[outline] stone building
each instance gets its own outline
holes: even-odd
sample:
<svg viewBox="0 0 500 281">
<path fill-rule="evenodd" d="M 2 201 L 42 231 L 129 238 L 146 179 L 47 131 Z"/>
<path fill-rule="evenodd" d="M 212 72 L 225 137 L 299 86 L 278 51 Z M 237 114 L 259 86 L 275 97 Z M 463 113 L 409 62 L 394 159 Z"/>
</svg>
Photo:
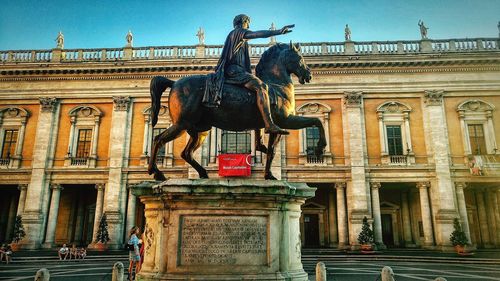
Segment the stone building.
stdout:
<svg viewBox="0 0 500 281">
<path fill-rule="evenodd" d="M 453 218 L 459 218 L 471 242 L 479 248 L 500 247 L 500 157 L 497 142 L 500 137 L 500 52 L 498 38 L 461 39 L 384 42 L 337 42 L 303 44 L 301 48 L 306 61 L 313 71 L 313 82 L 306 85 L 296 84 L 296 114 L 321 118 L 328 136 L 328 144 L 322 159 L 311 155 L 319 132 L 314 128 L 293 132 L 282 141 L 273 167 L 275 174 L 289 181 L 305 182 L 317 188 L 316 196 L 303 206 L 301 229 L 303 247 L 356 247 L 363 217 L 367 216 L 374 227 L 376 243 L 381 247 L 415 247 L 448 249 Z M 165 75 L 174 79 L 193 74 L 206 74 L 214 69 L 222 46 L 194 46 L 135 47 L 92 49 L 69 49 L 0 51 L 0 241 L 10 241 L 16 213 L 22 215 L 27 235 L 21 242 L 24 248 L 32 249 L 68 243 L 91 244 L 101 215 L 107 213 L 112 248 L 120 248 L 131 225 L 143 225 L 143 206 L 129 191 L 130 185 L 152 179 L 146 172 L 150 146 L 149 139 L 170 125 L 167 108 L 162 108 L 158 128 L 150 129 L 149 80 L 156 75 Z M 224 132 L 214 128 L 197 156 L 212 177 L 217 177 L 217 157 L 218 153 L 249 152 L 253 157 L 252 178 L 263 178 L 263 156 L 253 148 L 254 132 Z M 196 173 L 185 164 L 179 155 L 188 139 L 181 137 L 161 151 L 159 164 L 167 176 L 173 178 L 197 177 Z M 252 45 L 251 55 L 255 65 L 267 45 Z"/>
</svg>

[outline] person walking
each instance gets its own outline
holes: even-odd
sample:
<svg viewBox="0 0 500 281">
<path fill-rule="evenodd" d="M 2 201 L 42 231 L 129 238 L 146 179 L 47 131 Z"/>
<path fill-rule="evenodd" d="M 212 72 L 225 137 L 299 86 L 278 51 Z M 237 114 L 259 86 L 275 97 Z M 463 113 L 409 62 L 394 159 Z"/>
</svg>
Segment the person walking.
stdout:
<svg viewBox="0 0 500 281">
<path fill-rule="evenodd" d="M 128 248 L 129 252 L 129 271 L 128 269 L 129 275 L 129 281 L 135 280 L 135 275 L 139 270 L 139 268 L 141 260 L 140 255 L 139 240 L 138 236 L 140 232 L 139 227 L 135 226 L 130 229 L 129 234 Z"/>
</svg>

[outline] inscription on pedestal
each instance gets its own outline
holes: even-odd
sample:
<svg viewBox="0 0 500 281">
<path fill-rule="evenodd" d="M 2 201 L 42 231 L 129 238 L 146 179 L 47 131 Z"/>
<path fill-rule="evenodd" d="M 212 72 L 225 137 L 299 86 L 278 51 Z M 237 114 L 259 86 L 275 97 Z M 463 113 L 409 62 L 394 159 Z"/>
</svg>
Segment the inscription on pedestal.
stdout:
<svg viewBox="0 0 500 281">
<path fill-rule="evenodd" d="M 268 218 L 261 216 L 181 216 L 181 227 L 179 235 L 179 240 L 178 259 L 179 265 L 267 265 L 268 233 Z"/>
</svg>

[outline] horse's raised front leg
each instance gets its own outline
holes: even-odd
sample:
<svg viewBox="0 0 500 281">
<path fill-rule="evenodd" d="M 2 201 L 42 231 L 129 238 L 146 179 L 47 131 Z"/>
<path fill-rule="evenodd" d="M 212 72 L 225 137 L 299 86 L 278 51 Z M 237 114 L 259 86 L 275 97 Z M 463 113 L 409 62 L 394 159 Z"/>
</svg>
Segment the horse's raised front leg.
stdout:
<svg viewBox="0 0 500 281">
<path fill-rule="evenodd" d="M 175 124 L 168 128 L 160 134 L 154 138 L 152 146 L 151 156 L 149 160 L 148 171 L 149 175 L 154 174 L 155 180 L 162 181 L 166 180 L 164 175 L 158 168 L 156 163 L 157 161 L 158 150 L 168 142 L 172 141 L 177 138 L 182 134 L 184 130 Z"/>
<path fill-rule="evenodd" d="M 275 148 L 276 146 L 279 142 L 281 138 L 281 135 L 275 134 L 274 133 L 269 135 L 269 139 L 268 144 L 266 161 L 265 170 L 265 179 L 268 180 L 277 180 L 277 178 L 273 176 L 272 172 L 271 171 L 271 165 L 275 155 Z"/>
<path fill-rule="evenodd" d="M 208 178 L 207 172 L 193 157 L 193 152 L 197 150 L 202 144 L 209 132 L 209 131 L 202 132 L 198 132 L 188 131 L 190 138 L 185 148 L 181 154 L 181 157 L 195 169 L 198 173 L 200 178 Z"/>
<path fill-rule="evenodd" d="M 282 120 L 278 125 L 286 129 L 302 129 L 308 127 L 318 127 L 320 136 L 315 150 L 315 154 L 318 158 L 322 156 L 327 143 L 326 140 L 325 131 L 322 123 L 320 119 L 315 117 L 306 117 L 293 115 L 289 115 L 286 119 Z"/>
</svg>

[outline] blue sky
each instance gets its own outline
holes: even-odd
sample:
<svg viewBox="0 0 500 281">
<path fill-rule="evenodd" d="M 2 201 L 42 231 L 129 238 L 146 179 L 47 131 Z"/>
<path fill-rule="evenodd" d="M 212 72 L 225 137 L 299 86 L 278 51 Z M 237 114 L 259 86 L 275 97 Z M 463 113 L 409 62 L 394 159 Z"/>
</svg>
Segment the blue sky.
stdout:
<svg viewBox="0 0 500 281">
<path fill-rule="evenodd" d="M 266 0 L 228 1 L 216 0 L 152 1 L 64 0 L 17 0 L 13 1 L 4 0 L 0 7 L 0 50 L 23 49 L 49 49 L 55 47 L 55 39 L 59 30 L 65 34 L 65 48 L 111 48 L 125 46 L 125 34 L 130 28 L 134 35 L 134 46 L 189 45 L 197 44 L 196 30 L 201 26 L 205 29 L 205 44 L 222 44 L 227 34 L 232 28 L 232 20 L 236 14 L 245 13 L 252 18 L 250 30 L 268 29 L 272 21 L 279 27 L 288 24 L 297 24 L 292 33 L 279 37 L 278 41 L 318 42 L 327 41 L 344 41 L 344 25 L 348 23 L 352 31 L 352 40 L 357 41 L 415 40 L 420 38 L 417 20 L 422 19 L 429 28 L 428 35 L 432 39 L 487 37 L 497 37 L 499 32 L 497 25 L 500 20 L 500 0 L 373 0 L 369 1 L 361 0 L 342 1 L 338 0 L 322 0 L 314 1 L 302 0 L 278 1 Z M 268 42 L 267 38 L 252 41 L 258 43 Z"/>
</svg>

